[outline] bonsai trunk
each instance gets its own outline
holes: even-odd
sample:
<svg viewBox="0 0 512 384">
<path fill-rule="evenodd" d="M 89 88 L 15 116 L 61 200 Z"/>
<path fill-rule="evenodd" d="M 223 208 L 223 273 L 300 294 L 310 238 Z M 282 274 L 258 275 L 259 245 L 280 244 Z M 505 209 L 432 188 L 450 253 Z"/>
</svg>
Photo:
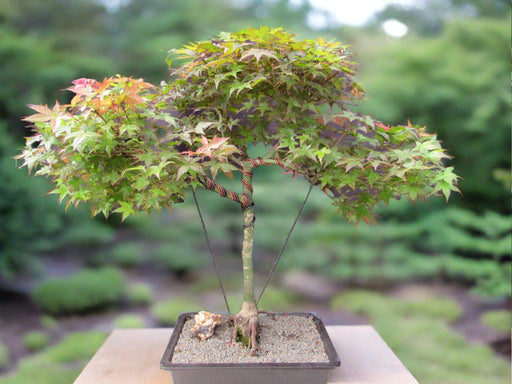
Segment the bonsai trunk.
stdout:
<svg viewBox="0 0 512 384">
<path fill-rule="evenodd" d="M 234 325 L 232 340 L 234 341 L 241 336 L 244 345 L 252 349 L 258 349 L 257 335 L 259 322 L 257 305 L 255 300 L 254 291 L 253 250 L 254 230 L 254 224 L 255 218 L 252 197 L 252 172 L 249 170 L 244 170 L 242 180 L 244 193 L 249 199 L 248 205 L 243 211 L 244 233 L 242 251 L 243 279 L 243 301 L 241 310 L 235 315 L 232 318 Z"/>
</svg>

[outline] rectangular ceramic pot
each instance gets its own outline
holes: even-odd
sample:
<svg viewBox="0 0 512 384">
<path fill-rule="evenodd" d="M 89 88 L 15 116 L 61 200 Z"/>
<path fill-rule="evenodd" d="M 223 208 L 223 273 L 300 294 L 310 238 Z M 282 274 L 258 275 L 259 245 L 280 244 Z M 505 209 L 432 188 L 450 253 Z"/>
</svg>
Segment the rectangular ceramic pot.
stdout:
<svg viewBox="0 0 512 384">
<path fill-rule="evenodd" d="M 297 316 L 309 316 L 313 318 L 323 343 L 329 361 L 324 363 L 244 363 L 222 364 L 180 364 L 172 363 L 173 354 L 185 321 L 193 317 L 196 313 L 185 313 L 180 315 L 168 345 L 161 360 L 160 368 L 170 372 L 173 384 L 281 384 L 285 383 L 302 384 L 323 384 L 327 382 L 329 372 L 340 365 L 340 361 L 323 323 L 317 316 L 307 313 L 292 313 Z"/>
</svg>

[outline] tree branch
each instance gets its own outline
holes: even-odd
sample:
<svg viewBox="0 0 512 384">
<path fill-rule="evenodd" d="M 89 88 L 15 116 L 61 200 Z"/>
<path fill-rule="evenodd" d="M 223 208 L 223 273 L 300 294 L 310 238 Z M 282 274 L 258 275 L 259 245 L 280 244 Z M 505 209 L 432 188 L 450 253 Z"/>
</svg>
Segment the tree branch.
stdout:
<svg viewBox="0 0 512 384">
<path fill-rule="evenodd" d="M 249 204 L 250 198 L 244 193 L 236 193 L 222 186 L 206 175 L 203 175 L 198 178 L 198 181 L 202 184 L 205 189 L 212 191 L 216 193 L 222 197 L 227 198 L 241 205 L 242 208 L 244 208 Z"/>
<path fill-rule="evenodd" d="M 284 169 L 288 169 L 279 158 L 273 158 L 269 159 L 267 158 L 263 159 L 259 157 L 256 159 L 250 158 L 244 162 L 249 163 L 250 163 L 252 168 L 255 168 L 261 166 L 272 165 L 276 165 Z M 298 170 L 298 168 L 295 164 L 291 163 L 291 164 L 293 168 L 294 175 L 298 173 L 301 174 Z"/>
</svg>

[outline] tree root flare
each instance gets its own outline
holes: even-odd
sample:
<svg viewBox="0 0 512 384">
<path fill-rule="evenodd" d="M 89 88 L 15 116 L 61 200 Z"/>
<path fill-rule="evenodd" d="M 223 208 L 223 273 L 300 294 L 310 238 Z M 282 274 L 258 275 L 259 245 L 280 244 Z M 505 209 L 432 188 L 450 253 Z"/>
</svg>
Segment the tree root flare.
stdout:
<svg viewBox="0 0 512 384">
<path fill-rule="evenodd" d="M 237 314 L 230 317 L 233 324 L 232 342 L 236 343 L 240 333 L 242 339 L 243 345 L 256 352 L 259 348 L 257 339 L 258 339 L 259 318 L 257 309 L 255 303 L 248 303 L 244 302 L 241 311 Z"/>
</svg>

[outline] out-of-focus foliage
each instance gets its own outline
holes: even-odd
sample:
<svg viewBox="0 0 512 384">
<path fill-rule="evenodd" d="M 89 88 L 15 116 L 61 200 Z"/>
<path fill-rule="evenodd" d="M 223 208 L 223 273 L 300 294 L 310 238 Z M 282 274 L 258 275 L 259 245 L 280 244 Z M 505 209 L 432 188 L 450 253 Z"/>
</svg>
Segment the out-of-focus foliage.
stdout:
<svg viewBox="0 0 512 384">
<path fill-rule="evenodd" d="M 30 352 L 34 352 L 39 351 L 46 347 L 50 341 L 50 337 L 47 333 L 40 331 L 30 331 L 23 336 L 23 342 L 26 347 Z"/>
<path fill-rule="evenodd" d="M 90 75 L 102 76 L 113 71 L 116 66 L 111 55 L 113 37 L 108 14 L 103 6 L 95 0 L 75 0 L 71 1 L 51 0 L 0 0 L 0 62 L 2 66 L 0 73 L 0 80 L 2 84 L 0 91 L 0 118 L 8 118 L 12 129 L 21 127 L 19 117 L 28 111 L 25 106 L 27 99 L 43 102 L 54 101 L 58 94 L 57 90 L 62 88 L 73 78 Z"/>
<path fill-rule="evenodd" d="M 120 328 L 144 328 L 146 324 L 145 319 L 141 316 L 137 314 L 132 314 L 126 313 L 128 314 L 121 315 L 115 318 L 113 322 L 113 326 L 115 329 Z"/>
<path fill-rule="evenodd" d="M 10 276 L 22 270 L 26 272 L 36 272 L 38 267 L 29 254 L 48 246 L 51 238 L 65 226 L 65 220 L 62 209 L 56 205 L 57 201 L 43 196 L 48 190 L 48 184 L 45 180 L 38 178 L 30 178 L 18 169 L 15 161 L 10 157 L 15 154 L 16 148 L 15 142 L 8 135 L 4 124 L 0 124 L 0 257 L 0 275 Z"/>
<path fill-rule="evenodd" d="M 308 270 L 348 284 L 381 287 L 397 282 L 440 279 L 474 287 L 479 293 L 495 297 L 510 297 L 510 259 L 512 238 L 510 232 L 510 217 L 489 211 L 481 215 L 461 208 L 435 209 L 435 205 L 419 204 L 415 207 L 404 201 L 379 210 L 382 220 L 378 226 L 361 226 L 354 228 L 324 213 L 327 203 L 320 193 L 314 193 L 311 197 L 305 216 L 317 215 L 316 219 L 298 226 L 280 262 L 280 268 Z M 277 253 L 281 247 L 291 220 L 286 213 L 298 208 L 305 192 L 305 186 L 297 187 L 292 181 L 277 188 L 272 182 L 272 174 L 267 179 L 256 187 L 264 193 L 259 205 L 261 213 L 258 217 L 260 225 L 254 236 L 258 254 Z M 228 218 L 224 217 L 216 222 L 218 227 Z M 279 196 L 275 200 L 269 196 Z"/>
<path fill-rule="evenodd" d="M 161 302 L 154 304 L 151 309 L 151 313 L 156 320 L 163 326 L 175 325 L 180 314 L 186 312 L 195 312 L 200 310 L 200 304 L 196 302 L 194 298 L 178 297 L 179 298 L 174 298 Z"/>
<path fill-rule="evenodd" d="M 512 316 L 509 310 L 493 310 L 485 313 L 480 319 L 483 324 L 490 328 L 502 333 L 509 333 L 512 326 Z"/>
<path fill-rule="evenodd" d="M 97 350 L 105 340 L 107 335 L 98 331 L 90 331 L 88 332 L 78 332 L 65 336 L 59 343 L 31 356 L 26 358 L 18 365 L 18 369 L 15 373 L 2 377 L 1 384 L 68 384 L 74 381 L 82 369 L 90 358 Z"/>
<path fill-rule="evenodd" d="M 113 17 L 117 32 L 116 54 L 121 63 L 120 72 L 144 78 L 149 81 L 158 82 L 166 78 L 165 58 L 169 49 L 179 47 L 189 41 L 200 40 L 222 31 L 234 31 L 249 27 L 258 27 L 262 25 L 285 26 L 297 33 L 307 33 L 308 29 L 303 22 L 310 8 L 307 3 L 291 10 L 287 0 L 280 0 L 264 3 L 254 0 L 245 2 L 240 6 L 234 6 L 231 2 L 224 0 L 134 0 L 121 7 Z"/>
<path fill-rule="evenodd" d="M 368 99 L 362 108 L 378 118 L 396 123 L 410 120 L 433 127 L 454 159 L 450 162 L 462 178 L 460 187 L 464 197 L 460 202 L 471 209 L 483 210 L 492 209 L 503 213 L 510 212 L 510 191 L 502 187 L 503 183 L 495 178 L 496 171 L 510 170 L 510 24 L 509 20 L 485 20 L 475 19 L 470 21 L 462 20 L 447 24 L 442 34 L 435 38 L 422 39 L 413 36 L 399 41 L 381 40 L 361 45 L 362 83 L 367 86 Z"/>
<path fill-rule="evenodd" d="M 462 383 L 469 384 L 502 384 L 510 382 L 510 364 L 503 359 L 497 359 L 487 345 L 469 342 L 459 333 L 449 326 L 462 312 L 457 303 L 450 299 L 435 297 L 411 300 L 390 297 L 366 291 L 354 291 L 347 294 L 341 294 L 335 297 L 332 302 L 333 308 L 353 311 L 366 316 L 398 356 L 421 383 L 434 384 Z"/>
<path fill-rule="evenodd" d="M 144 283 L 135 283 L 131 284 L 127 287 L 126 294 L 127 301 L 132 305 L 147 305 L 153 302 L 154 296 L 154 291 L 151 285 Z"/>
<path fill-rule="evenodd" d="M 52 314 L 60 314 L 81 313 L 104 308 L 109 305 L 114 305 L 119 302 L 124 292 L 125 284 L 124 278 L 116 269 L 105 268 L 100 270 L 84 270 L 77 274 L 62 278 L 58 278 L 50 279 L 41 283 L 33 292 L 33 299 L 43 310 Z"/>
<path fill-rule="evenodd" d="M 129 268 L 137 266 L 141 264 L 142 260 L 145 250 L 143 244 L 127 242 L 122 243 L 117 245 L 112 249 L 108 258 L 109 260 L 111 259 L 114 264 L 124 268 Z"/>
</svg>

